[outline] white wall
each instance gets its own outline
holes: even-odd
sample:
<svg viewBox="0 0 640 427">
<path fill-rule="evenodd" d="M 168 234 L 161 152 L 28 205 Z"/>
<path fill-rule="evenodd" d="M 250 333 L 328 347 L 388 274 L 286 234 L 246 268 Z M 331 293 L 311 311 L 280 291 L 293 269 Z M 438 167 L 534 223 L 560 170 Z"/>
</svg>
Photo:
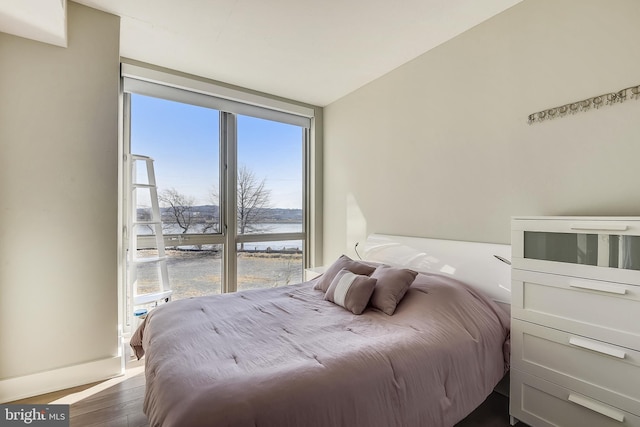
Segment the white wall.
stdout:
<svg viewBox="0 0 640 427">
<path fill-rule="evenodd" d="M 118 185 L 117 176 L 119 58 L 119 18 L 70 2 L 68 6 L 68 49 L 0 33 L 0 402 L 95 380 L 119 372 L 117 317 L 117 234 Z"/>
<path fill-rule="evenodd" d="M 640 3 L 636 0 L 527 0 L 341 99 L 325 108 L 324 195 L 325 264 L 342 253 L 353 254 L 353 245 L 373 232 L 509 244 L 510 217 L 514 215 L 640 215 L 640 100 L 630 100 L 625 103 L 533 125 L 526 124 L 529 113 L 640 84 L 640 57 L 637 53 L 637 42 L 640 38 Z"/>
</svg>

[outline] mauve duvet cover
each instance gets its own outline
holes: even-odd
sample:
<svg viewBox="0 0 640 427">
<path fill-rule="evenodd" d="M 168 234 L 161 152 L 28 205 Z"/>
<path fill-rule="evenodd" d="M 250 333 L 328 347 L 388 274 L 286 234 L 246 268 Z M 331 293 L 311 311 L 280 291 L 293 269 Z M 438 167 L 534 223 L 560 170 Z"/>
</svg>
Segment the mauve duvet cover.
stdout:
<svg viewBox="0 0 640 427">
<path fill-rule="evenodd" d="M 130 341 L 139 356 L 146 354 L 146 390 L 144 408 L 151 426 L 180 427 L 210 426 L 311 427 L 318 426 L 373 427 L 452 426 L 483 402 L 506 371 L 508 358 L 503 349 L 508 348 L 509 318 L 497 305 L 468 287 L 444 276 L 419 274 L 392 317 L 370 307 L 358 316 L 324 299 L 322 291 L 312 290 L 313 282 L 268 289 L 175 301 L 152 310 Z"/>
</svg>

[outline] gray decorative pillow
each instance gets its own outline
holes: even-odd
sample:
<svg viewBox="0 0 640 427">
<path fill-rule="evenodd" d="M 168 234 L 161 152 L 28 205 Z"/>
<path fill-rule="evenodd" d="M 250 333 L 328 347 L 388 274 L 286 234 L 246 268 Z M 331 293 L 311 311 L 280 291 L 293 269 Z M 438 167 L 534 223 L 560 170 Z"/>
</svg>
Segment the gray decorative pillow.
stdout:
<svg viewBox="0 0 640 427">
<path fill-rule="evenodd" d="M 336 275 L 330 285 L 325 295 L 325 299 L 345 308 L 354 314 L 358 315 L 362 313 L 368 304 L 371 296 L 376 285 L 376 280 L 364 275 L 355 274 L 345 269 L 341 269 Z"/>
<path fill-rule="evenodd" d="M 404 269 L 386 266 L 380 266 L 371 274 L 371 278 L 375 278 L 377 281 L 371 300 L 371 305 L 388 315 L 393 315 L 399 302 L 401 301 L 408 289 L 415 279 L 418 273 L 408 269 Z"/>
<path fill-rule="evenodd" d="M 346 269 L 356 274 L 368 276 L 375 271 L 375 267 L 361 262 L 355 261 L 345 255 L 343 255 L 336 260 L 318 280 L 312 289 L 321 290 L 325 293 L 335 277 L 340 270 Z"/>
</svg>

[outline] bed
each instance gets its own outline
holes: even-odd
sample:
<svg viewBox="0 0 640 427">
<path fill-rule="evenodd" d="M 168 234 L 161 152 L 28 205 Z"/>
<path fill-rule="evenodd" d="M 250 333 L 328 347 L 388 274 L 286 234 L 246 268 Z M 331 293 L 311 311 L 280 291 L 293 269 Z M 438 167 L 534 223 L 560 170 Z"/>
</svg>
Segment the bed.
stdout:
<svg viewBox="0 0 640 427">
<path fill-rule="evenodd" d="M 452 242 L 372 234 L 365 244 L 364 261 L 340 256 L 322 276 L 301 284 L 170 302 L 151 311 L 132 337 L 131 345 L 138 356 L 145 355 L 146 388 L 144 410 L 152 426 L 262 426 L 329 426 L 370 427 L 453 426 L 484 401 L 508 369 L 509 351 L 509 315 L 495 300 L 508 301 L 508 268 L 493 255 L 509 258 L 508 246 L 476 244 L 454 242 L 452 253 L 443 248 Z M 382 283 L 393 292 L 381 292 Z M 425 253 L 424 245 L 436 245 Z"/>
</svg>

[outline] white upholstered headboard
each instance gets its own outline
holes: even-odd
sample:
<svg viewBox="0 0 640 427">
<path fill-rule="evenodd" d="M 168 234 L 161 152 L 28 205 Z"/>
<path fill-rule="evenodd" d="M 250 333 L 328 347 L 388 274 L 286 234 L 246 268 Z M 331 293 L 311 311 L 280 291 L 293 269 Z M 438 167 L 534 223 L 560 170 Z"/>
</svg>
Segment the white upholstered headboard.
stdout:
<svg viewBox="0 0 640 427">
<path fill-rule="evenodd" d="M 511 273 L 510 266 L 499 258 L 509 262 L 511 255 L 511 245 L 446 240 L 378 234 L 371 234 L 366 241 L 361 255 L 363 259 L 385 263 L 394 266 L 412 269 L 416 271 L 448 275 L 477 288 L 496 301 L 508 304 L 511 302 Z"/>
</svg>

